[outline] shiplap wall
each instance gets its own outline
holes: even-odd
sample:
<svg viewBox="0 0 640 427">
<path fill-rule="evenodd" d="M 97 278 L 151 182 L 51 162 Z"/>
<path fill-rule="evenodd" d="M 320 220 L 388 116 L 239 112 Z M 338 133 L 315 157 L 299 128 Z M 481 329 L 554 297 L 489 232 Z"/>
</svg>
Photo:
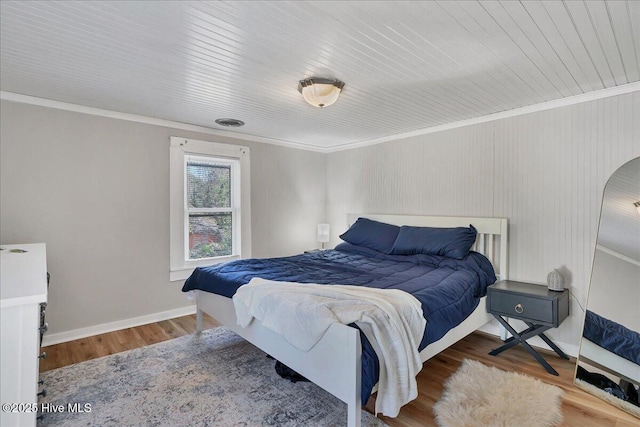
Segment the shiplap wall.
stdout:
<svg viewBox="0 0 640 427">
<path fill-rule="evenodd" d="M 510 278 L 544 283 L 548 272 L 557 267 L 563 272 L 568 285 L 583 306 L 586 299 L 603 190 L 609 176 L 625 162 L 640 155 L 640 92 L 629 94 L 517 117 L 330 154 L 327 164 L 327 218 L 334 226 L 332 230 L 333 244 L 344 229 L 347 212 L 401 213 L 421 215 L 486 216 L 508 218 L 510 222 Z M 572 316 L 552 333 L 561 342 L 577 346 L 583 317 L 582 310 L 572 298 Z"/>
</svg>

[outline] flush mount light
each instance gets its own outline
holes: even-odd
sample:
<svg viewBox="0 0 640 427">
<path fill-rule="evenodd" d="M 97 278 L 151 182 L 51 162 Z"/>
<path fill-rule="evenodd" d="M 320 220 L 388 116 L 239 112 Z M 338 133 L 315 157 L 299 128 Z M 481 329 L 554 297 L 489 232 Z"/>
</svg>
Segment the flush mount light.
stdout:
<svg viewBox="0 0 640 427">
<path fill-rule="evenodd" d="M 344 86 L 344 83 L 335 79 L 330 79 L 313 77 L 299 81 L 298 90 L 302 95 L 306 102 L 315 107 L 323 108 L 331 105 L 336 102 L 341 91 Z"/>
<path fill-rule="evenodd" d="M 246 124 L 242 121 L 237 119 L 227 118 L 219 118 L 221 119 L 216 119 L 215 122 L 216 123 L 222 126 L 229 127 L 240 127 Z"/>
</svg>

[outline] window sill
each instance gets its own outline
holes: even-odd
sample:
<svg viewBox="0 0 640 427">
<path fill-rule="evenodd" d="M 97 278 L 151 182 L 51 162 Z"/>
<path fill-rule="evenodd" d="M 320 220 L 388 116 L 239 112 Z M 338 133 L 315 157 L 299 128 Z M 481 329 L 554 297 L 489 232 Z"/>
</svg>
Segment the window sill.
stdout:
<svg viewBox="0 0 640 427">
<path fill-rule="evenodd" d="M 214 259 L 206 260 L 205 262 L 197 263 L 187 267 L 176 269 L 170 271 L 170 282 L 182 281 L 187 279 L 193 272 L 196 267 L 213 265 L 220 264 L 232 261 L 241 258 L 237 255 L 233 255 L 231 256 L 219 257 Z"/>
</svg>

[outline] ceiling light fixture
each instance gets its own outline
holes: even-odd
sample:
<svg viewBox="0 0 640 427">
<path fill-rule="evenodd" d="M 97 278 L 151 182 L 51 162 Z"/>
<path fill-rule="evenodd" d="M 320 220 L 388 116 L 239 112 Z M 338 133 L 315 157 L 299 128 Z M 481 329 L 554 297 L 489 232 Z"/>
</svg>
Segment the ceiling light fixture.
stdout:
<svg viewBox="0 0 640 427">
<path fill-rule="evenodd" d="M 345 83 L 335 79 L 330 79 L 313 77 L 299 81 L 298 90 L 302 95 L 306 102 L 315 107 L 323 108 L 331 105 L 335 103 Z"/>
</svg>

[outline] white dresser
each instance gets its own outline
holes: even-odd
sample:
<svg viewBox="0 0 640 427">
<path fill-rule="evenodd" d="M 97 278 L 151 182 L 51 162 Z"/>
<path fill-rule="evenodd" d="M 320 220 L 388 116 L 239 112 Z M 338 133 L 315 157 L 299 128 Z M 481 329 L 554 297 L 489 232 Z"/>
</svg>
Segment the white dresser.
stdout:
<svg viewBox="0 0 640 427">
<path fill-rule="evenodd" d="M 38 390 L 40 333 L 40 304 L 47 302 L 47 273 L 45 244 L 26 244 L 22 245 L 0 245 L 0 288 L 1 303 L 0 308 L 1 317 L 0 321 L 1 333 L 0 354 L 1 371 L 0 380 L 2 411 L 0 421 L 0 426 L 35 426 L 37 413 L 33 412 L 5 412 L 5 404 L 36 404 Z M 23 254 L 12 250 L 25 250 Z M 33 408 L 22 406 L 28 411 Z"/>
</svg>

